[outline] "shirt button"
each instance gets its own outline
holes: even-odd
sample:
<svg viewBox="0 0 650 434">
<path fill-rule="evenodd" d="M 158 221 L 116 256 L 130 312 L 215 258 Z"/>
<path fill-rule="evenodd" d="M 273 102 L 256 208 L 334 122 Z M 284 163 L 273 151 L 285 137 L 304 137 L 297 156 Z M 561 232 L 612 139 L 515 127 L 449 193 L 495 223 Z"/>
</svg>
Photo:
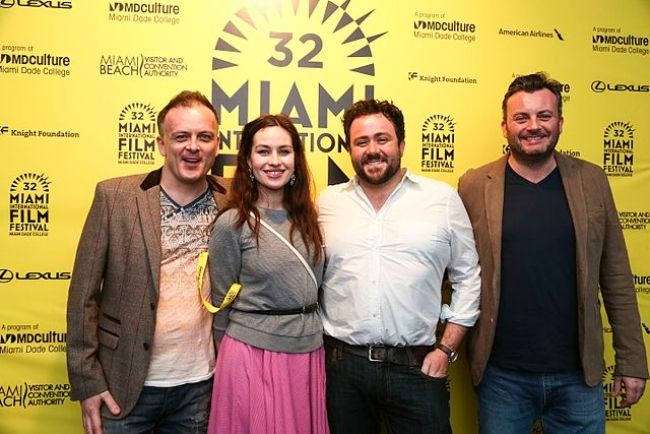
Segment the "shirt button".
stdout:
<svg viewBox="0 0 650 434">
<path fill-rule="evenodd" d="M 150 305 L 150 307 L 152 311 L 155 310 L 155 303 L 152 302 Z"/>
<path fill-rule="evenodd" d="M 150 347 L 149 343 L 145 342 L 144 344 L 143 342 L 143 347 L 145 351 L 148 351 Z"/>
</svg>

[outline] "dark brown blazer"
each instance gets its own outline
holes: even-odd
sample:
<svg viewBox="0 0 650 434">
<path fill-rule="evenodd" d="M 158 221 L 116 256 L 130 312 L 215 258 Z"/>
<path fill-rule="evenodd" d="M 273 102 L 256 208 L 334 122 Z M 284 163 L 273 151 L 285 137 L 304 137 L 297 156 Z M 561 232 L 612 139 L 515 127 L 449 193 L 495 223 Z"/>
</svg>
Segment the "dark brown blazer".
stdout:
<svg viewBox="0 0 650 434">
<path fill-rule="evenodd" d="M 591 386 L 598 384 L 605 368 L 604 357 L 603 330 L 598 293 L 599 289 L 612 330 L 616 365 L 615 374 L 643 378 L 648 378 L 646 354 L 641 331 L 639 314 L 634 285 L 622 231 L 608 181 L 601 168 L 585 161 L 557 153 L 553 154 L 557 162 L 574 226 L 576 241 L 576 265 L 577 277 L 579 350 L 586 383 Z M 473 226 L 482 273 L 481 314 L 478 321 L 468 336 L 468 354 L 474 385 L 481 381 L 493 345 L 499 305 L 501 268 L 501 238 L 503 211 L 505 171 L 508 155 L 475 170 L 470 170 L 459 179 L 459 191 Z"/>
<path fill-rule="evenodd" d="M 150 173 L 111 179 L 99 183 L 79 241 L 68 297 L 67 314 L 67 366 L 73 400 L 82 400 L 109 389 L 122 410 L 118 418 L 126 416 L 133 408 L 141 392 L 148 369 L 154 329 L 160 279 L 161 244 L 160 193 L 161 169 Z M 219 207 L 223 207 L 225 190 L 223 180 L 208 175 L 208 183 Z"/>
</svg>

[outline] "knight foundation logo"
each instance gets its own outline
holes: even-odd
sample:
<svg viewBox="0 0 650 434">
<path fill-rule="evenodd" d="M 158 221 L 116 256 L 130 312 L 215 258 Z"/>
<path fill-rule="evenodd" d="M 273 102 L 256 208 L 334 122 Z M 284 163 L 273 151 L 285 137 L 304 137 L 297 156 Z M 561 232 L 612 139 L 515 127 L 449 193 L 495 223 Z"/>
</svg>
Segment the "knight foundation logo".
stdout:
<svg viewBox="0 0 650 434">
<path fill-rule="evenodd" d="M 620 398 L 613 395 L 614 377 L 614 365 L 607 367 L 603 375 L 603 386 L 605 405 L 605 411 L 606 421 L 610 422 L 613 421 L 631 421 L 632 419 L 631 409 L 629 407 L 625 408 L 619 406 Z"/>
<path fill-rule="evenodd" d="M 634 151 L 634 129 L 630 123 L 616 121 L 608 125 L 605 129 L 603 139 L 603 168 L 607 175 L 613 177 L 629 177 L 633 176 Z"/>
<path fill-rule="evenodd" d="M 452 173 L 454 168 L 455 121 L 449 116 L 441 115 L 433 115 L 426 119 L 422 126 L 422 131 L 421 138 L 422 142 L 421 155 L 421 172 Z"/>
<path fill-rule="evenodd" d="M 9 236 L 47 236 L 49 232 L 50 212 L 49 214 L 50 196 L 50 192 L 49 188 L 50 182 L 44 174 L 24 173 L 17 177 L 11 184 L 9 194 Z"/>
<path fill-rule="evenodd" d="M 155 109 L 150 105 L 135 102 L 128 105 L 121 111 L 118 124 L 118 164 L 130 164 L 153 165 L 155 161 L 156 135 L 157 129 Z"/>
</svg>

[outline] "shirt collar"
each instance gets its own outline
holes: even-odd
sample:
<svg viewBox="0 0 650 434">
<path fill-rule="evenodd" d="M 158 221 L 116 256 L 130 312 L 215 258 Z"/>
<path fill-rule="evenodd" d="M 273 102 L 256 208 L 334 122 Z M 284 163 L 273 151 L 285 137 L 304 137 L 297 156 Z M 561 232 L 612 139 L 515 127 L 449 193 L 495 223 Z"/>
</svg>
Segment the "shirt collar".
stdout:
<svg viewBox="0 0 650 434">
<path fill-rule="evenodd" d="M 407 180 L 410 182 L 419 183 L 419 181 L 412 172 L 405 168 L 401 168 L 404 174 L 400 182 L 395 189 L 401 188 L 399 187 Z M 356 187 L 361 188 L 358 181 L 358 176 L 356 175 L 348 181 L 343 189 L 353 191 Z"/>
</svg>

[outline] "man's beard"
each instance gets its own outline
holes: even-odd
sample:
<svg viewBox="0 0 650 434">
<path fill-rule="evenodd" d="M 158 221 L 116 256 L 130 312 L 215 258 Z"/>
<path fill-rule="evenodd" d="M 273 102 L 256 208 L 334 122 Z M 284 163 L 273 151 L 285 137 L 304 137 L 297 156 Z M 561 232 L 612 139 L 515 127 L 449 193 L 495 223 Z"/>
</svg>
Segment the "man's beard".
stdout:
<svg viewBox="0 0 650 434">
<path fill-rule="evenodd" d="M 401 158 L 391 161 L 382 154 L 377 154 L 375 155 L 365 156 L 360 163 L 353 161 L 353 167 L 358 177 L 369 184 L 376 185 L 380 185 L 385 183 L 391 179 L 400 169 L 401 162 Z M 368 175 L 364 169 L 364 166 L 368 163 L 374 162 L 376 161 L 382 162 L 387 164 L 382 174 L 378 176 Z M 376 171 L 371 173 L 377 173 Z"/>
<path fill-rule="evenodd" d="M 508 140 L 509 148 L 510 152 L 517 160 L 531 164 L 546 162 L 552 155 L 559 139 L 559 134 L 555 136 L 549 133 L 540 132 L 542 133 L 527 133 L 523 139 L 519 137 L 511 138 L 509 135 Z M 527 152 L 521 142 L 530 137 L 545 137 L 549 142 L 547 147 L 541 151 Z"/>
</svg>

